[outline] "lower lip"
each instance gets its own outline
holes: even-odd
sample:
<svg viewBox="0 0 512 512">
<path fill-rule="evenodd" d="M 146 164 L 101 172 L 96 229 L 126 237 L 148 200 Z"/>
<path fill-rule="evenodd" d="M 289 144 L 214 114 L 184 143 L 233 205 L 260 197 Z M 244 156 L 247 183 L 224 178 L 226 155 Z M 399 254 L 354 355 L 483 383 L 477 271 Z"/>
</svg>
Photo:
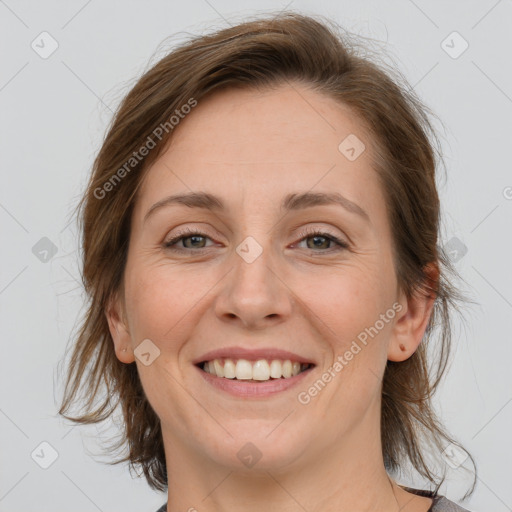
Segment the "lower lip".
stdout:
<svg viewBox="0 0 512 512">
<path fill-rule="evenodd" d="M 202 377 L 211 385 L 234 396 L 247 398 L 256 397 L 267 397 L 287 390 L 295 386 L 303 380 L 311 371 L 315 367 L 310 367 L 297 375 L 289 378 L 272 379 L 267 381 L 255 382 L 251 382 L 242 380 L 230 379 L 215 376 L 207 372 L 196 366 Z"/>
</svg>

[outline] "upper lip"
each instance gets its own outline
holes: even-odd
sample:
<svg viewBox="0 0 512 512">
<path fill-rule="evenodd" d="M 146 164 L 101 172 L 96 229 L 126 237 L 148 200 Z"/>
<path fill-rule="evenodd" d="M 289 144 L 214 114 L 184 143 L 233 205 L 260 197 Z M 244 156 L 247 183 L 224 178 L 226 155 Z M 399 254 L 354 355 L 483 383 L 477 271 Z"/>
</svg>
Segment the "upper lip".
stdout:
<svg viewBox="0 0 512 512">
<path fill-rule="evenodd" d="M 215 359 L 227 358 L 238 359 L 245 359 L 251 361 L 255 361 L 260 359 L 273 360 L 289 360 L 308 364 L 315 365 L 314 361 L 309 358 L 289 351 L 273 348 L 266 348 L 250 349 L 234 346 L 232 347 L 226 347 L 207 352 L 194 360 L 193 363 L 198 364 L 207 361 L 211 361 Z"/>
</svg>

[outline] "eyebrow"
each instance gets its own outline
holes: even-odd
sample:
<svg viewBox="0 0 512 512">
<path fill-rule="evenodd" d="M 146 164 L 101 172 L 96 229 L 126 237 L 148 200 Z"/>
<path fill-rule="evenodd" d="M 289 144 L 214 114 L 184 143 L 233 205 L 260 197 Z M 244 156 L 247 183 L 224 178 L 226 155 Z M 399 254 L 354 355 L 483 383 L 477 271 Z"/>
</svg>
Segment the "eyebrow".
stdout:
<svg viewBox="0 0 512 512">
<path fill-rule="evenodd" d="M 337 205 L 342 207 L 349 212 L 357 215 L 370 222 L 369 215 L 360 206 L 338 193 L 310 192 L 288 194 L 282 201 L 281 208 L 287 211 L 295 211 L 311 207 L 325 205 Z M 188 193 L 172 195 L 164 198 L 151 206 L 145 215 L 144 222 L 157 210 L 163 207 L 171 205 L 181 205 L 191 208 L 196 208 L 205 209 L 213 211 L 226 211 L 226 206 L 221 198 L 206 192 L 192 192 Z"/>
</svg>

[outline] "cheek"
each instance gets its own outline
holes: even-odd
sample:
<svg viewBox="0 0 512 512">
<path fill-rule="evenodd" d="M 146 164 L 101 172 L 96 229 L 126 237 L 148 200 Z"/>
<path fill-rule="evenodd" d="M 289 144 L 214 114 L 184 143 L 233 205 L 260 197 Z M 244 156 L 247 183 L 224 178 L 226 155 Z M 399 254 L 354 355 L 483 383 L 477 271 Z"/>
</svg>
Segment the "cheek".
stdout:
<svg viewBox="0 0 512 512">
<path fill-rule="evenodd" d="M 308 307 L 318 320 L 319 324 L 323 324 L 327 338 L 333 340 L 342 348 L 366 328 L 371 326 L 379 319 L 379 315 L 391 307 L 391 296 L 388 292 L 389 288 L 383 281 L 378 278 L 379 271 L 367 267 L 361 268 L 346 267 L 342 269 L 334 269 L 324 276 L 310 281 L 307 286 L 302 285 L 300 295 L 301 299 Z"/>
<path fill-rule="evenodd" d="M 173 338 L 175 331 L 184 327 L 187 322 L 180 321 L 192 307 L 189 303 L 191 298 L 186 289 L 186 281 L 176 272 L 172 272 L 163 266 L 158 266 L 153 268 L 143 267 L 128 269 L 125 289 L 126 293 L 126 303 L 132 337 L 135 343 L 147 337 L 160 345 L 166 338 Z"/>
<path fill-rule="evenodd" d="M 322 408 L 327 407 L 346 417 L 346 422 L 350 422 L 351 418 L 362 417 L 371 403 L 378 398 L 380 391 L 380 377 L 383 373 L 386 364 L 388 342 L 396 313 L 393 307 L 393 295 L 388 291 L 392 289 L 390 284 L 378 278 L 381 273 L 367 268 L 363 273 L 352 268 L 344 272 L 332 273 L 330 279 L 316 281 L 318 286 L 301 288 L 301 296 L 311 313 L 309 317 L 316 325 L 321 337 L 325 341 L 326 355 L 321 373 L 318 377 L 325 385 L 316 381 L 312 388 L 301 390 Z"/>
</svg>

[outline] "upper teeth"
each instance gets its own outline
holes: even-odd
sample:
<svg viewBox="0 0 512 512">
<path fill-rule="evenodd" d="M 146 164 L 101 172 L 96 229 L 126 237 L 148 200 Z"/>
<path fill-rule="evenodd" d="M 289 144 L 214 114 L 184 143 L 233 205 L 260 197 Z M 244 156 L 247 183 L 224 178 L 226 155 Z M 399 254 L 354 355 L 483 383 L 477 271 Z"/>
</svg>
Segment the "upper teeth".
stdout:
<svg viewBox="0 0 512 512">
<path fill-rule="evenodd" d="M 225 359 L 215 359 L 204 363 L 203 369 L 207 372 L 217 376 L 231 379 L 250 380 L 255 380 L 264 381 L 273 378 L 287 378 L 297 375 L 303 370 L 309 367 L 310 365 L 288 360 L 270 360 L 262 359 L 255 361 L 250 361 L 243 359 L 234 360 L 229 358 Z"/>
</svg>

